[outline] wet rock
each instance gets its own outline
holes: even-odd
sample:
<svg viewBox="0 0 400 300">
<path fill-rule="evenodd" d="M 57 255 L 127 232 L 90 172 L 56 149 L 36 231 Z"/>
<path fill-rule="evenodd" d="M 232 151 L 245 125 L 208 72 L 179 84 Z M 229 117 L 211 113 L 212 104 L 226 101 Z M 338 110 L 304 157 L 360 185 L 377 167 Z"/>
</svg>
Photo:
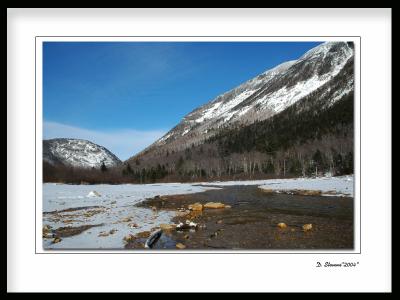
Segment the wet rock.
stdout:
<svg viewBox="0 0 400 300">
<path fill-rule="evenodd" d="M 151 232 L 149 231 L 142 231 L 144 232 L 140 232 L 136 234 L 136 237 L 139 238 L 148 238 L 150 236 Z"/>
<path fill-rule="evenodd" d="M 275 192 L 273 189 L 271 189 L 261 188 L 262 191 L 267 194 L 271 194 Z"/>
<path fill-rule="evenodd" d="M 109 232 L 109 234 L 113 234 L 119 230 L 115 229 L 111 229 Z"/>
<path fill-rule="evenodd" d="M 284 223 L 278 223 L 277 226 L 282 229 L 288 228 L 286 227 L 288 226 Z"/>
<path fill-rule="evenodd" d="M 232 207 L 229 205 L 225 205 L 225 207 L 223 208 L 229 209 Z"/>
<path fill-rule="evenodd" d="M 110 204 L 116 204 L 118 202 L 114 200 L 113 202 L 112 200 Z"/>
<path fill-rule="evenodd" d="M 219 220 L 215 223 L 220 224 L 224 223 L 223 222 L 223 220 Z"/>
<path fill-rule="evenodd" d="M 99 237 L 105 237 L 110 235 L 109 232 L 108 232 L 103 231 L 99 233 L 98 236 Z"/>
<path fill-rule="evenodd" d="M 195 203 L 193 204 L 192 204 L 188 206 L 189 210 L 196 211 L 202 211 L 203 209 L 203 205 L 200 203 Z"/>
<path fill-rule="evenodd" d="M 177 243 L 176 246 L 176 248 L 180 249 L 184 249 L 187 247 L 185 245 L 181 243 Z"/>
<path fill-rule="evenodd" d="M 218 202 L 209 202 L 204 205 L 204 208 L 214 209 L 218 209 L 225 208 L 225 204 Z"/>
<path fill-rule="evenodd" d="M 308 231 L 312 230 L 313 226 L 312 224 L 304 224 L 302 227 L 304 231 Z"/>
<path fill-rule="evenodd" d="M 161 224 L 160 227 L 163 231 L 171 231 L 175 229 L 176 227 L 176 225 L 174 224 Z"/>
<path fill-rule="evenodd" d="M 126 218 L 122 218 L 121 221 L 122 222 L 130 222 L 132 219 L 129 217 L 124 217 Z"/>
<path fill-rule="evenodd" d="M 123 238 L 123 241 L 127 243 L 133 242 L 136 238 L 134 235 L 130 234 L 129 234 Z"/>
<path fill-rule="evenodd" d="M 185 235 L 184 236 L 185 239 L 189 239 L 191 237 L 187 234 Z"/>
<path fill-rule="evenodd" d="M 147 248 L 148 249 L 153 247 L 153 246 L 161 236 L 163 231 L 160 229 L 155 231 L 149 236 L 150 237 L 146 240 L 145 244 L 145 248 Z"/>
<path fill-rule="evenodd" d="M 153 206 L 151 207 L 152 211 L 157 211 L 157 207 Z"/>
<path fill-rule="evenodd" d="M 198 225 L 198 224 L 192 221 L 188 220 L 187 219 L 185 223 L 180 222 L 176 227 L 176 230 L 181 230 L 196 229 Z"/>
</svg>

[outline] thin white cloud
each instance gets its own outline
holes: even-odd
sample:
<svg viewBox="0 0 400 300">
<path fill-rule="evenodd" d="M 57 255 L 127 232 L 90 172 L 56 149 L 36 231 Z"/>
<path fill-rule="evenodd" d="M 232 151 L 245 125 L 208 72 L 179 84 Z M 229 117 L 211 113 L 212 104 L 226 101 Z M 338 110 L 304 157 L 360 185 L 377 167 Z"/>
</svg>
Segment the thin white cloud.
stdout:
<svg viewBox="0 0 400 300">
<path fill-rule="evenodd" d="M 86 129 L 59 123 L 55 122 L 45 121 L 43 123 L 43 139 L 60 138 L 73 138 L 84 139 L 105 147 L 122 160 L 125 160 L 144 149 L 166 133 L 166 130 L 155 130 L 145 131 L 130 129 L 124 129 L 109 131 L 99 131 Z"/>
</svg>

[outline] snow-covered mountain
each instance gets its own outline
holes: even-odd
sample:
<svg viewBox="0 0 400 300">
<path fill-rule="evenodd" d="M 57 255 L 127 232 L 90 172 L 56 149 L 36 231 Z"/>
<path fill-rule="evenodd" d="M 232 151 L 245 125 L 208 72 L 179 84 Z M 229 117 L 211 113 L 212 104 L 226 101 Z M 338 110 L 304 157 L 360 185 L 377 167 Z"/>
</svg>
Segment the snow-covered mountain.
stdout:
<svg viewBox="0 0 400 300">
<path fill-rule="evenodd" d="M 235 88 L 219 96 L 185 116 L 182 121 L 165 135 L 145 150 L 142 154 L 160 149 L 167 150 L 182 150 L 193 145 L 197 145 L 219 132 L 221 128 L 228 128 L 234 125 L 246 125 L 269 118 L 283 111 L 297 102 L 316 91 L 325 88 L 325 92 L 331 94 L 328 105 L 332 105 L 336 101 L 353 90 L 353 78 L 345 83 L 345 87 L 335 91 L 331 90 L 333 86 L 329 86 L 329 82 L 337 82 L 335 79 L 344 67 L 354 56 L 354 50 L 353 43 L 341 42 L 326 42 L 310 50 L 297 60 L 285 62 L 247 81 Z"/>
<path fill-rule="evenodd" d="M 65 138 L 56 138 L 58 139 L 43 140 L 43 160 L 48 163 L 54 165 L 62 165 L 87 168 L 93 167 L 97 168 L 101 166 L 104 161 L 106 167 L 116 166 L 122 162 L 112 153 L 104 147 L 98 145 L 86 140 Z"/>
</svg>

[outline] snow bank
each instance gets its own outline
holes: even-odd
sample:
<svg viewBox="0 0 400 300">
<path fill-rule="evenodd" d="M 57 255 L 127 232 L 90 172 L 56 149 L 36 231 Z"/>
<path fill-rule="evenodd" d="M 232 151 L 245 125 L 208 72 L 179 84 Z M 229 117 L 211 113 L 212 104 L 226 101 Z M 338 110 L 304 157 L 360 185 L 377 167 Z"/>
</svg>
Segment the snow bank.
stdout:
<svg viewBox="0 0 400 300">
<path fill-rule="evenodd" d="M 245 185 L 257 185 L 261 188 L 284 191 L 287 190 L 299 189 L 304 190 L 321 190 L 323 193 L 333 191 L 337 194 L 334 196 L 343 195 L 347 195 L 354 197 L 354 175 L 345 175 L 347 176 L 330 177 L 308 178 L 281 179 L 261 180 L 237 181 L 217 182 L 208 182 L 200 183 L 209 186 L 222 186 Z M 325 194 L 326 197 L 331 195 Z"/>
</svg>

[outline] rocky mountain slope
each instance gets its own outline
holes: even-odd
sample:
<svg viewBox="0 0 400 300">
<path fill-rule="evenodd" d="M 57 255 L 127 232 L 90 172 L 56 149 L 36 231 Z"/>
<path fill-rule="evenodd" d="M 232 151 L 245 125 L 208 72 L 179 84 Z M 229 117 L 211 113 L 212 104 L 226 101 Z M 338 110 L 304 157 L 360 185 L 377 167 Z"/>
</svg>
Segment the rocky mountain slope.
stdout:
<svg viewBox="0 0 400 300">
<path fill-rule="evenodd" d="M 257 121 L 266 120 L 280 113 L 306 97 L 324 89 L 327 96 L 324 105 L 331 106 L 337 101 L 353 91 L 353 73 L 346 82 L 341 82 L 338 88 L 337 78 L 346 65 L 353 63 L 354 47 L 352 43 L 342 42 L 326 42 L 310 50 L 297 60 L 289 61 L 268 70 L 233 89 L 219 96 L 185 116 L 182 121 L 165 135 L 135 157 L 142 157 L 149 154 L 179 151 L 202 144 L 206 140 L 216 135 L 226 128 L 249 125 Z"/>
<path fill-rule="evenodd" d="M 103 163 L 107 167 L 111 167 L 119 165 L 121 162 L 116 156 L 107 149 L 103 147 L 86 140 L 65 138 L 56 138 L 58 139 L 43 140 L 43 161 L 52 165 L 60 165 L 87 168 L 99 168 Z"/>
</svg>

